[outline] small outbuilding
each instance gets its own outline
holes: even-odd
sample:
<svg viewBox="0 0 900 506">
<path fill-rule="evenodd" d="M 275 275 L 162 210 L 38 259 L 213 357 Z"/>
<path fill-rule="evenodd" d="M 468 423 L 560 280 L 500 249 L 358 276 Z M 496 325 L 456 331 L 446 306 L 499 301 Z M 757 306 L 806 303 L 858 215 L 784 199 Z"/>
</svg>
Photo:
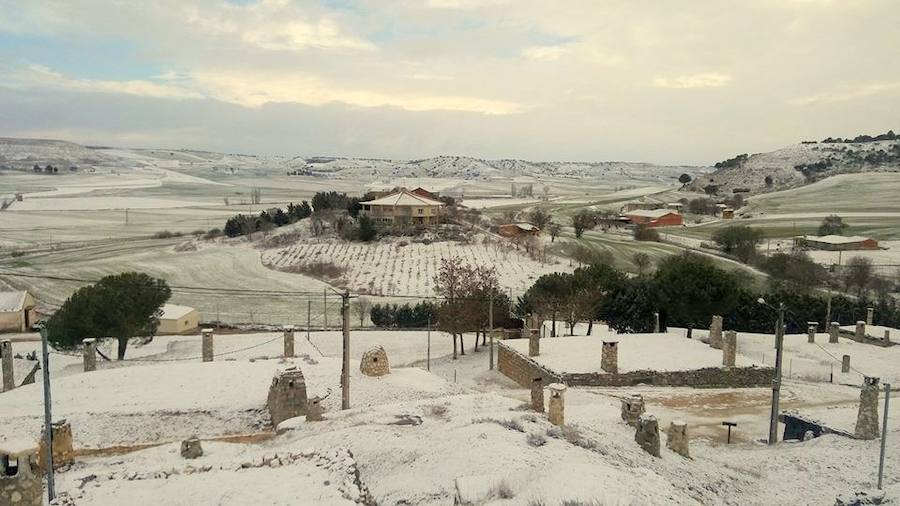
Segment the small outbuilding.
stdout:
<svg viewBox="0 0 900 506">
<path fill-rule="evenodd" d="M 654 210 L 636 210 L 625 213 L 624 216 L 634 225 L 643 225 L 649 227 L 683 226 L 683 219 L 682 215 L 675 211 L 664 209 L 656 209 Z"/>
<path fill-rule="evenodd" d="M 794 239 L 795 245 L 802 248 L 833 251 L 864 250 L 870 250 L 879 249 L 879 244 L 877 240 L 871 238 L 860 236 L 851 236 L 828 235 L 824 236 L 801 236 Z"/>
<path fill-rule="evenodd" d="M 507 237 L 534 236 L 539 235 L 541 229 L 531 223 L 521 222 L 519 223 L 513 223 L 500 225 L 498 228 L 498 233 L 502 236 Z"/>
<path fill-rule="evenodd" d="M 162 308 L 162 314 L 159 318 L 159 326 L 157 332 L 160 335 L 166 335 L 183 334 L 196 331 L 199 326 L 200 314 L 196 309 L 191 307 L 171 304 L 165 304 Z"/>
<path fill-rule="evenodd" d="M 29 331 L 31 327 L 35 322 L 35 299 L 26 291 L 6 291 L 0 293 L 0 332 L 24 332 Z"/>
</svg>

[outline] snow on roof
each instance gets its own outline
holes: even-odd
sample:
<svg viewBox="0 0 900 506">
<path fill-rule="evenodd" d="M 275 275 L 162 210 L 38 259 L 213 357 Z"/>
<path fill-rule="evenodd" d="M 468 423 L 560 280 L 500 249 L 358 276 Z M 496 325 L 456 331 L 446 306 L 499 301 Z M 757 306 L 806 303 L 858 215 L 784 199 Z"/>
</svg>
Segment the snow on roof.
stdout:
<svg viewBox="0 0 900 506">
<path fill-rule="evenodd" d="M 0 292 L 0 312 L 14 312 L 23 310 L 24 308 L 27 292 L 23 291 L 10 291 L 6 292 Z"/>
<path fill-rule="evenodd" d="M 0 454 L 14 457 L 18 457 L 34 453 L 37 449 L 37 441 L 26 438 L 20 437 L 18 438 L 8 439 L 4 441 L 0 442 Z"/>
<path fill-rule="evenodd" d="M 863 242 L 870 239 L 868 237 L 858 236 L 843 236 L 837 235 L 815 236 L 803 236 L 803 239 L 815 242 L 831 244 L 845 244 Z"/>
<path fill-rule="evenodd" d="M 163 304 L 162 308 L 163 314 L 159 319 L 172 320 L 181 318 L 196 310 L 192 307 L 170 304 Z"/>
<path fill-rule="evenodd" d="M 414 194 L 406 190 L 402 190 L 386 196 L 369 201 L 361 202 L 360 204 L 370 205 L 401 206 L 445 206 L 443 202 L 437 201 L 429 198 Z"/>
<path fill-rule="evenodd" d="M 653 210 L 636 210 L 627 212 L 625 216 L 635 216 L 651 218 L 659 218 L 666 215 L 673 214 L 679 214 L 673 210 L 663 209 L 655 209 Z"/>
<path fill-rule="evenodd" d="M 523 222 L 514 223 L 505 225 L 506 226 L 512 225 L 522 230 L 529 231 L 536 231 L 540 229 L 531 223 Z"/>
</svg>

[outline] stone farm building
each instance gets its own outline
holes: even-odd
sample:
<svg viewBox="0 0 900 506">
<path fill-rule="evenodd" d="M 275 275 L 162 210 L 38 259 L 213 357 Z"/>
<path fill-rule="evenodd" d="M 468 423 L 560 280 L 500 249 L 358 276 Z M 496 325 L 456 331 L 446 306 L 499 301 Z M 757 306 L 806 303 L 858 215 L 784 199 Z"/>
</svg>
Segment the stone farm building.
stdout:
<svg viewBox="0 0 900 506">
<path fill-rule="evenodd" d="M 498 228 L 498 233 L 502 236 L 509 237 L 535 236 L 540 234 L 540 228 L 530 223 L 521 222 L 519 223 L 513 223 L 500 225 Z"/>
<path fill-rule="evenodd" d="M 440 201 L 416 194 L 405 189 L 401 189 L 386 196 L 367 201 L 361 202 L 361 214 L 370 218 L 379 224 L 386 225 L 397 224 L 434 225 L 440 223 L 445 211 L 445 204 Z"/>
<path fill-rule="evenodd" d="M 169 304 L 165 304 L 162 308 L 163 313 L 159 320 L 158 334 L 163 335 L 183 334 L 195 331 L 199 326 L 200 315 L 198 311 L 192 307 Z"/>
<path fill-rule="evenodd" d="M 682 215 L 675 211 L 664 209 L 656 209 L 654 210 L 636 210 L 624 213 L 624 216 L 634 225 L 644 225 L 648 227 L 683 226 L 683 219 Z"/>
<path fill-rule="evenodd" d="M 858 236 L 825 235 L 827 236 L 801 236 L 795 238 L 795 244 L 800 247 L 811 249 L 835 251 L 862 250 L 871 250 L 880 248 L 877 240 L 870 238 Z"/>
<path fill-rule="evenodd" d="M 23 332 L 28 331 L 35 322 L 35 299 L 26 291 L 9 291 L 5 292 L 0 292 L 0 332 Z"/>
</svg>

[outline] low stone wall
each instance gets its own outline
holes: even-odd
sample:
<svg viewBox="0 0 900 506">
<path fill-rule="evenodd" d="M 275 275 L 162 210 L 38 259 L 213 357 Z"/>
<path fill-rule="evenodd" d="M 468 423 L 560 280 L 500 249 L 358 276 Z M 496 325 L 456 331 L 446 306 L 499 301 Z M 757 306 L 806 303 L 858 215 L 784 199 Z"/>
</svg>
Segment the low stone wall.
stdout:
<svg viewBox="0 0 900 506">
<path fill-rule="evenodd" d="M 544 378 L 545 384 L 553 382 L 561 382 L 571 386 L 592 386 L 619 387 L 640 385 L 667 386 L 685 386 L 703 388 L 730 387 L 737 388 L 760 387 L 770 387 L 774 376 L 774 367 L 712 367 L 681 371 L 663 371 L 645 370 L 614 374 L 604 373 L 558 373 L 544 367 L 528 357 L 500 343 L 498 347 L 498 370 L 523 387 L 530 388 L 533 378 L 539 376 Z"/>
<path fill-rule="evenodd" d="M 542 377 L 544 385 L 561 382 L 560 376 L 502 343 L 497 343 L 498 359 L 497 365 L 499 371 L 523 387 L 531 389 L 534 377 Z"/>
<path fill-rule="evenodd" d="M 883 347 L 890 347 L 899 344 L 893 341 L 887 341 L 879 337 L 866 334 L 863 338 L 859 338 L 854 331 L 850 331 L 841 329 L 839 332 L 839 336 L 845 338 L 853 340 L 857 342 Z"/>
</svg>

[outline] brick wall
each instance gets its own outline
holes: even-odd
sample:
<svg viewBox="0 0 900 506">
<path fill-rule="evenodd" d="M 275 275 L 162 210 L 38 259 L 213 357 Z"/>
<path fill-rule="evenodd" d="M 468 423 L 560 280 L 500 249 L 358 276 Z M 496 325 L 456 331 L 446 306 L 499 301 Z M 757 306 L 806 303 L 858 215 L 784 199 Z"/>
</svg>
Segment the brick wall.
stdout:
<svg viewBox="0 0 900 506">
<path fill-rule="evenodd" d="M 746 367 L 736 368 L 712 367 L 693 370 L 664 372 L 651 370 L 634 371 L 616 374 L 598 373 L 557 373 L 538 364 L 533 360 L 499 342 L 498 349 L 498 367 L 499 371 L 523 387 L 529 388 L 533 378 L 539 376 L 544 378 L 545 383 L 561 382 L 571 386 L 605 386 L 618 387 L 644 384 L 658 386 L 723 387 L 770 387 L 774 374 L 774 368 L 766 367 Z"/>
</svg>

